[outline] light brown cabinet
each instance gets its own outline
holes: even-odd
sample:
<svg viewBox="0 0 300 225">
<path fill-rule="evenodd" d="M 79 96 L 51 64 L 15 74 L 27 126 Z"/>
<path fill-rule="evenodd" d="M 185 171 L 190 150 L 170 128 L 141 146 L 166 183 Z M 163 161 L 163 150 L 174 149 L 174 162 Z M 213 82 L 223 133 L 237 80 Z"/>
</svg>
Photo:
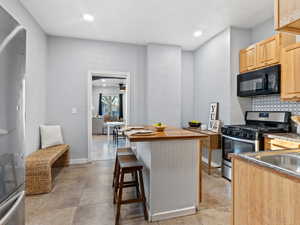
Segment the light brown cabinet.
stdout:
<svg viewBox="0 0 300 225">
<path fill-rule="evenodd" d="M 296 35 L 279 33 L 271 37 L 256 44 L 252 45 L 247 48 L 240 51 L 240 73 L 243 73 L 261 68 L 266 67 L 273 65 L 280 64 L 281 54 L 281 49 L 296 42 Z"/>
<path fill-rule="evenodd" d="M 298 0 L 275 0 L 275 16 L 274 14 L 275 22 L 275 29 L 279 31 L 284 31 L 293 33 L 300 34 L 300 1 Z"/>
<path fill-rule="evenodd" d="M 240 73 L 244 73 L 255 69 L 257 66 L 257 54 L 256 45 L 252 45 L 247 48 L 240 51 Z"/>
<path fill-rule="evenodd" d="M 267 39 L 267 40 L 262 41 L 257 44 L 257 63 L 258 67 L 262 67 L 270 65 L 277 64 L 280 62 L 280 35 L 276 35 L 272 37 Z"/>
<path fill-rule="evenodd" d="M 244 49 L 240 51 L 240 73 L 244 73 L 248 71 L 247 56 L 247 51 L 248 50 Z"/>
<path fill-rule="evenodd" d="M 285 48 L 282 52 L 282 63 L 281 84 L 281 99 L 284 100 L 296 101 L 300 101 L 300 43 L 298 43 Z"/>
<path fill-rule="evenodd" d="M 278 139 L 274 138 L 270 138 L 266 137 L 264 140 L 264 150 L 280 150 L 293 149 L 300 148 L 300 143 L 296 142 L 294 142 Z"/>
</svg>

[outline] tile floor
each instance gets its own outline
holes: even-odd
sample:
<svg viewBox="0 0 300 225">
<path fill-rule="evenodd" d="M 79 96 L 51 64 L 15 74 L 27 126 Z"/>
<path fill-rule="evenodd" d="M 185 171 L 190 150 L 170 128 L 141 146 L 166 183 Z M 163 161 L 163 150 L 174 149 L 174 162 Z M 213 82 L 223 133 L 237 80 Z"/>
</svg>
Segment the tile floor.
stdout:
<svg viewBox="0 0 300 225">
<path fill-rule="evenodd" d="M 93 145 L 91 154 L 91 158 L 93 161 L 100 160 L 110 160 L 114 159 L 115 155 L 116 144 L 112 142 L 112 134 L 109 142 L 106 135 L 93 135 L 92 139 L 93 141 Z M 119 141 L 119 145 L 122 146 L 126 145 L 126 143 L 125 139 L 120 139 Z"/>
<path fill-rule="evenodd" d="M 55 186 L 51 193 L 42 195 L 26 197 L 26 225 L 114 225 L 115 206 L 112 203 L 112 191 L 111 184 L 112 180 L 113 164 L 112 160 L 94 162 L 83 165 L 72 166 L 61 169 L 55 178 Z M 203 171 L 203 186 L 204 190 L 203 197 L 203 202 L 201 205 L 201 210 L 195 215 L 153 223 L 153 225 L 230 225 L 231 203 L 230 197 L 231 193 L 230 183 L 222 178 L 217 174 L 209 176 Z M 143 220 L 142 208 L 138 205 L 125 205 L 121 211 L 121 224 L 128 225 L 143 225 L 148 223 Z M 134 193 L 128 189 L 125 196 L 129 197 Z"/>
</svg>

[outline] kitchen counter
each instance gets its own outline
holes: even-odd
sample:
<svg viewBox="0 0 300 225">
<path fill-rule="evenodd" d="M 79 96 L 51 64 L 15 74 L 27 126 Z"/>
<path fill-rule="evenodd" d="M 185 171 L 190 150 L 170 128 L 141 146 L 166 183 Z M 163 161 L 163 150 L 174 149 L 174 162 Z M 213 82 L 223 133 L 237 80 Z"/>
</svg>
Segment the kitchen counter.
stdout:
<svg viewBox="0 0 300 225">
<path fill-rule="evenodd" d="M 148 213 L 149 217 L 149 221 L 158 221 L 188 215 L 195 214 L 199 206 L 201 199 L 202 182 L 201 163 L 201 141 L 207 139 L 207 135 L 192 132 L 177 128 L 169 127 L 163 132 L 158 132 L 152 135 L 139 136 L 137 135 L 129 135 L 127 137 L 134 152 L 138 159 L 143 162 L 144 166 L 143 172 Z M 149 126 L 144 128 L 154 130 L 154 128 Z"/>
<path fill-rule="evenodd" d="M 293 142 L 299 142 L 300 144 L 300 135 L 299 135 L 295 133 L 265 133 L 264 136 L 272 139 L 277 139 Z"/>
<path fill-rule="evenodd" d="M 155 141 L 170 140 L 189 139 L 196 139 L 207 138 L 208 136 L 209 135 L 197 133 L 178 128 L 172 127 L 168 127 L 163 131 L 165 132 L 157 132 L 152 135 L 131 135 L 126 137 L 131 141 L 129 142 L 140 142 Z M 145 126 L 145 129 L 147 129 L 155 131 L 155 128 L 152 126 Z"/>
<path fill-rule="evenodd" d="M 233 202 L 232 225 L 264 225 L 268 224 L 285 225 L 299 225 L 300 215 L 296 209 L 300 208 L 300 149 L 295 150 L 270 151 L 242 154 L 236 154 L 232 155 L 233 171 L 232 188 L 233 192 Z"/>
<path fill-rule="evenodd" d="M 234 157 L 243 159 L 255 164 L 271 169 L 281 174 L 289 176 L 300 179 L 300 149 L 296 149 L 298 150 L 292 150 L 272 151 L 268 151 L 253 153 L 251 153 L 232 155 L 233 159 Z"/>
</svg>

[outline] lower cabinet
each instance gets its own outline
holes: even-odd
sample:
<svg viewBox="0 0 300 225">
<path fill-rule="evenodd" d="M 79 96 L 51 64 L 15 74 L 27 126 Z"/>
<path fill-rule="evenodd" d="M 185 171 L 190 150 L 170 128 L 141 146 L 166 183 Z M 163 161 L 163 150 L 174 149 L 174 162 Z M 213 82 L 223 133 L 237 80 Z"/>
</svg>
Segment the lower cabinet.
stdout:
<svg viewBox="0 0 300 225">
<path fill-rule="evenodd" d="M 276 150 L 293 149 L 300 148 L 300 143 L 296 142 L 294 142 L 278 139 L 274 139 L 266 137 L 264 140 L 264 150 Z"/>
<path fill-rule="evenodd" d="M 300 178 L 298 179 L 287 177 L 271 169 L 260 166 L 238 158 L 233 158 L 233 178 L 232 182 L 233 204 L 233 212 L 232 225 L 300 225 L 300 214 L 298 209 L 300 208 Z"/>
</svg>

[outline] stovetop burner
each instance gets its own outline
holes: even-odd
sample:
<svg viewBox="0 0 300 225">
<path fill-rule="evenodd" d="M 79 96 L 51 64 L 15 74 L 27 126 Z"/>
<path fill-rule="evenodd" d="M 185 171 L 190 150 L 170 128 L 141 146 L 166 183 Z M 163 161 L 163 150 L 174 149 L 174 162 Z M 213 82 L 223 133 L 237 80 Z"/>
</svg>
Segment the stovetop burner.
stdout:
<svg viewBox="0 0 300 225">
<path fill-rule="evenodd" d="M 245 118 L 246 124 L 242 125 L 230 125 L 222 127 L 222 134 L 233 137 L 243 139 L 253 140 L 257 140 L 261 139 L 264 133 L 282 133 L 290 131 L 290 112 L 247 112 Z"/>
<path fill-rule="evenodd" d="M 275 127 L 260 125 L 232 125 L 228 126 L 224 126 L 230 129 L 236 129 L 245 130 L 249 130 L 255 132 L 261 132 L 265 133 L 270 132 L 285 132 L 285 130 L 284 129 L 279 127 Z"/>
</svg>

